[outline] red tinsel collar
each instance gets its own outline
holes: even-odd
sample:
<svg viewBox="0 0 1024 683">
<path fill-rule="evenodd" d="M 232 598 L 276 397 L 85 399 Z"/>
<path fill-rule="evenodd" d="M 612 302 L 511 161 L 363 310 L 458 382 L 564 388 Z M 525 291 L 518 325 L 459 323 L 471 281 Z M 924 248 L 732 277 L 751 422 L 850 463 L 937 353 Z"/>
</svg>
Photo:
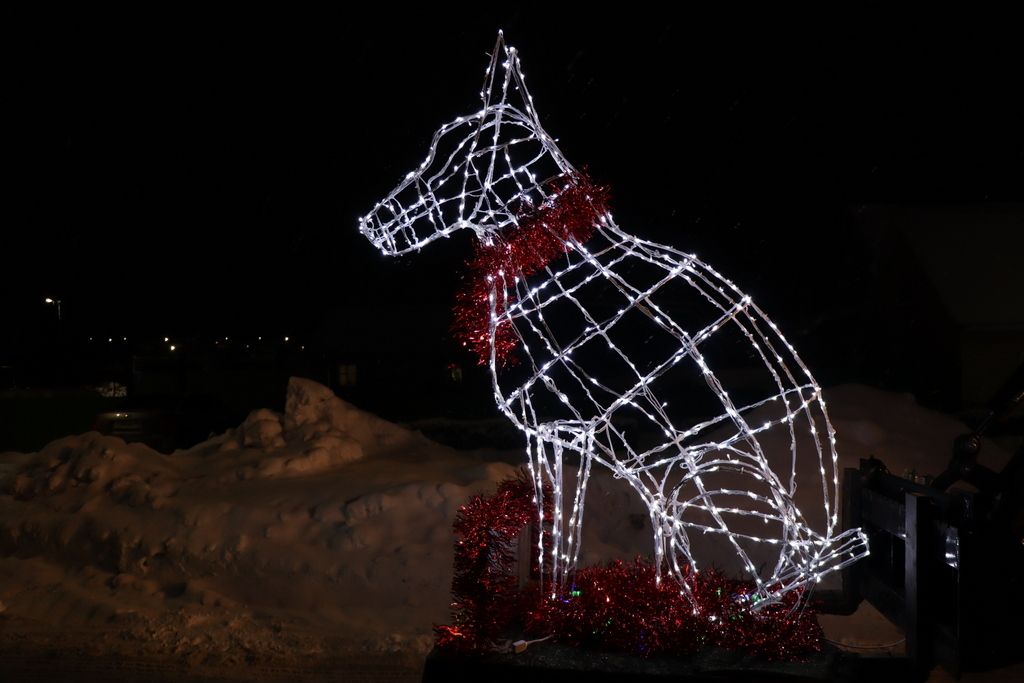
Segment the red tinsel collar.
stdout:
<svg viewBox="0 0 1024 683">
<path fill-rule="evenodd" d="M 454 310 L 453 336 L 466 348 L 476 354 L 479 365 L 487 364 L 490 356 L 490 294 L 499 282 L 512 283 L 516 274 L 526 277 L 538 272 L 554 260 L 566 254 L 566 241 L 583 244 L 593 235 L 600 217 L 607 212 L 609 193 L 607 187 L 594 185 L 584 173 L 579 173 L 553 181 L 556 193 L 542 204 L 517 216 L 517 225 L 494 237 L 489 244 L 478 242 L 473 255 L 466 263 L 465 286 L 457 295 Z M 518 338 L 509 321 L 499 321 L 494 333 L 495 360 L 499 368 L 516 360 L 512 353 L 518 343 Z M 504 299 L 499 292 L 495 306 L 498 317 L 504 312 Z"/>
</svg>

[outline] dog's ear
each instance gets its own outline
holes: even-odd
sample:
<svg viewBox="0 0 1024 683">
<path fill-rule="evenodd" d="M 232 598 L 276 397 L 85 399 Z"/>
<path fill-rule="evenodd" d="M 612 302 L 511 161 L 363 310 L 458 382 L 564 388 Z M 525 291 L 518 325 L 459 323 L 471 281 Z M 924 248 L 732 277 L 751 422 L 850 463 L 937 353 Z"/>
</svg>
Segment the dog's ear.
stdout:
<svg viewBox="0 0 1024 683">
<path fill-rule="evenodd" d="M 480 93 L 484 108 L 497 105 L 513 107 L 528 116 L 539 127 L 539 119 L 531 97 L 526 87 L 518 52 L 514 47 L 507 46 L 504 40 L 503 33 L 499 30 L 496 42 Z"/>
</svg>

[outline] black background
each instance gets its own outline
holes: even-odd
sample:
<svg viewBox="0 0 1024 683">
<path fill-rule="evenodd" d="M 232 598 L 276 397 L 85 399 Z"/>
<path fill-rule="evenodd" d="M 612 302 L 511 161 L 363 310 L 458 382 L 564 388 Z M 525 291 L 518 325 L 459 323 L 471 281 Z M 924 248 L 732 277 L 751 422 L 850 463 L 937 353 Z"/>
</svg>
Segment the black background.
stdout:
<svg viewBox="0 0 1024 683">
<path fill-rule="evenodd" d="M 889 296 L 876 274 L 899 255 L 879 252 L 861 228 L 865 209 L 880 204 L 1001 203 L 1024 200 L 1024 141 L 1020 37 L 1010 16 L 890 12 L 883 7 L 849 6 L 843 11 L 752 12 L 738 5 L 714 13 L 670 14 L 658 4 L 560 9 L 516 3 L 501 11 L 352 6 L 324 14 L 185 12 L 29 17 L 12 22 L 13 50 L 6 71 L 6 216 L 2 236 L 3 353 L 17 361 L 45 349 L 52 310 L 40 304 L 44 296 L 61 297 L 65 336 L 295 336 L 319 345 L 379 347 L 411 374 L 436 372 L 433 359 L 460 358 L 446 332 L 459 264 L 469 249 L 469 236 L 434 245 L 416 258 L 385 259 L 357 234 L 357 220 L 423 157 L 436 127 L 479 106 L 476 95 L 498 27 L 519 51 L 542 120 L 570 160 L 612 187 L 616 219 L 628 231 L 696 252 L 733 279 L 787 329 L 812 366 L 837 367 L 824 381 L 861 380 L 926 394 L 932 389 L 894 371 L 912 362 L 929 343 L 919 328 L 902 329 L 898 353 L 874 343 L 879 298 Z M 1023 230 L 1008 229 L 992 248 L 1024 254 Z M 1023 293 L 1008 291 L 1006 304 L 1019 306 Z"/>
</svg>

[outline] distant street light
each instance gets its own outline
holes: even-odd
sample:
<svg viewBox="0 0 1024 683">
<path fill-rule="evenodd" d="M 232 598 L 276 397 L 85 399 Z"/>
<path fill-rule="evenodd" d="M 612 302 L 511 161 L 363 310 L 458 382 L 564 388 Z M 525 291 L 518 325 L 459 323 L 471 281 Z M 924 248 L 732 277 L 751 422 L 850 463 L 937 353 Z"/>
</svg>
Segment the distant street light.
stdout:
<svg viewBox="0 0 1024 683">
<path fill-rule="evenodd" d="M 58 317 L 58 321 L 62 320 L 61 319 L 61 300 L 57 299 L 57 300 L 48 297 L 44 299 L 46 304 L 55 304 L 57 308 Z"/>
<path fill-rule="evenodd" d="M 176 346 L 174 345 L 170 345 L 170 351 L 172 351 L 172 352 L 176 350 Z"/>
</svg>

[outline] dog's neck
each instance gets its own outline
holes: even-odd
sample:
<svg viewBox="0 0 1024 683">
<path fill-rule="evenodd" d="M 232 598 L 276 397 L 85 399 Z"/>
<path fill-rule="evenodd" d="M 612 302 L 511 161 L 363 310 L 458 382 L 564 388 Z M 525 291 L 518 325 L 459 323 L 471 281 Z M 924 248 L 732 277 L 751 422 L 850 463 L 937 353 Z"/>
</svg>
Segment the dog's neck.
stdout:
<svg viewBox="0 0 1024 683">
<path fill-rule="evenodd" d="M 584 244 L 591 238 L 607 210 L 608 188 L 594 185 L 585 174 L 557 179 L 553 194 L 539 206 L 524 212 L 517 217 L 515 226 L 491 235 L 478 242 L 473 257 L 468 261 L 463 288 L 457 296 L 452 332 L 464 347 L 474 352 L 481 365 L 489 364 L 491 356 L 492 334 L 496 368 L 515 363 L 513 353 L 519 339 L 508 320 L 502 320 L 509 289 L 513 287 L 517 277 L 528 277 L 542 270 L 555 260 L 565 255 L 571 244 Z"/>
</svg>

